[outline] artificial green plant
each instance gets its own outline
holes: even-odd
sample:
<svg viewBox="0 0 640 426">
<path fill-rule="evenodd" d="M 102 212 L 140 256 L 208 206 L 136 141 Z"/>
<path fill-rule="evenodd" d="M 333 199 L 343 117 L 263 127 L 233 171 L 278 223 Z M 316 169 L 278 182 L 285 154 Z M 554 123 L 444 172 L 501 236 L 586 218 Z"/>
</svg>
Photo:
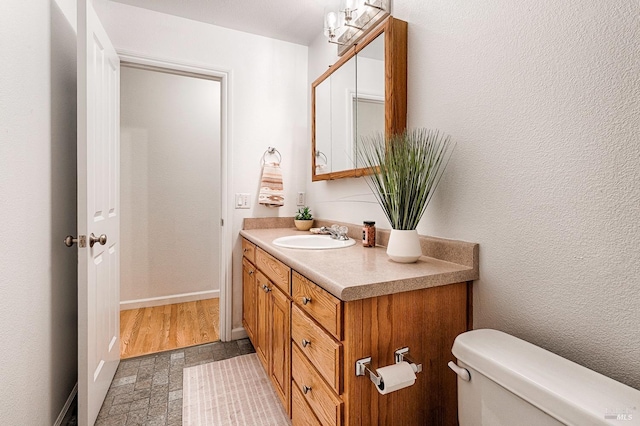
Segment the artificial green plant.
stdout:
<svg viewBox="0 0 640 426">
<path fill-rule="evenodd" d="M 419 128 L 405 131 L 387 138 L 382 134 L 364 138 L 358 148 L 358 155 L 360 160 L 368 170 L 367 182 L 394 230 L 415 230 L 427 207 L 442 176 L 454 147 L 450 140 L 450 136 L 442 134 L 436 130 Z"/>
</svg>

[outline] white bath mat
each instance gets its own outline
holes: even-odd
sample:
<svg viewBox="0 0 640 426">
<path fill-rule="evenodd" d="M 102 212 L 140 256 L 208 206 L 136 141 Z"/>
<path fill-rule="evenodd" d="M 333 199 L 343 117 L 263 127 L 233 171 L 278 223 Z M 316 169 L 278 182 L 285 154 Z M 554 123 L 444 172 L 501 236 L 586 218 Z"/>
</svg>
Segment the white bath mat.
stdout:
<svg viewBox="0 0 640 426">
<path fill-rule="evenodd" d="M 254 353 L 183 369 L 183 426 L 247 426 L 282 426 L 291 424 L 257 356 Z"/>
</svg>

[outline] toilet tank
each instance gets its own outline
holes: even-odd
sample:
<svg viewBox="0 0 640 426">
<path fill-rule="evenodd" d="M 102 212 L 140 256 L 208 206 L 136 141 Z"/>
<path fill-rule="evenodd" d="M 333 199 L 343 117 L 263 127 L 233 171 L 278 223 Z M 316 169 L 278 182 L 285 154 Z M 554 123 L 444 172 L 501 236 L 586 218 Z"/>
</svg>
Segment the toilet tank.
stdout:
<svg viewBox="0 0 640 426">
<path fill-rule="evenodd" d="M 625 426 L 640 425 L 640 391 L 618 382 L 525 341 L 496 330 L 480 329 L 461 334 L 455 340 L 452 353 L 458 360 L 458 366 L 467 369 L 470 374 L 469 382 L 458 377 L 458 413 L 460 426 L 569 425 L 583 426 L 596 425 L 610 425 Z"/>
</svg>

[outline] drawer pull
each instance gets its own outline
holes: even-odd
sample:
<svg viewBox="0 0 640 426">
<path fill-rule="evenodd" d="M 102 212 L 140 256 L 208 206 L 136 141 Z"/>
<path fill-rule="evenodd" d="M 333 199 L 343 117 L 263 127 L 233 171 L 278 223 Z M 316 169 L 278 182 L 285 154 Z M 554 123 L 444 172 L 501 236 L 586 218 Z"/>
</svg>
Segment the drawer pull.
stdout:
<svg viewBox="0 0 640 426">
<path fill-rule="evenodd" d="M 308 340 L 304 339 L 302 341 L 302 346 L 305 348 L 312 343 Z"/>
<path fill-rule="evenodd" d="M 312 301 L 312 299 L 307 297 L 302 297 L 302 301 L 303 305 L 306 305 Z"/>
<path fill-rule="evenodd" d="M 264 287 L 262 287 L 265 293 L 267 293 L 271 291 L 271 290 L 268 286 L 264 285 L 262 286 Z"/>
<path fill-rule="evenodd" d="M 303 385 L 302 389 L 304 394 L 307 394 L 310 390 L 311 392 L 312 388 L 308 386 L 304 385 Z"/>
</svg>

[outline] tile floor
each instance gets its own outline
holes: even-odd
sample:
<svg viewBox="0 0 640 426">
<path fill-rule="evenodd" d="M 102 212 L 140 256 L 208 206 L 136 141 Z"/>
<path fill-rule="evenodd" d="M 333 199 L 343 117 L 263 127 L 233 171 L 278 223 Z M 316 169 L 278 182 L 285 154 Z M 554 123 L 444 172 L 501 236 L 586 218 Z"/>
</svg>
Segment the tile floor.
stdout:
<svg viewBox="0 0 640 426">
<path fill-rule="evenodd" d="M 248 338 L 230 342 L 218 342 L 134 358 L 121 361 L 98 417 L 96 426 L 160 425 L 165 426 L 177 426 L 182 424 L 182 405 L 183 369 L 189 367 L 210 362 L 217 361 L 255 352 Z"/>
</svg>

